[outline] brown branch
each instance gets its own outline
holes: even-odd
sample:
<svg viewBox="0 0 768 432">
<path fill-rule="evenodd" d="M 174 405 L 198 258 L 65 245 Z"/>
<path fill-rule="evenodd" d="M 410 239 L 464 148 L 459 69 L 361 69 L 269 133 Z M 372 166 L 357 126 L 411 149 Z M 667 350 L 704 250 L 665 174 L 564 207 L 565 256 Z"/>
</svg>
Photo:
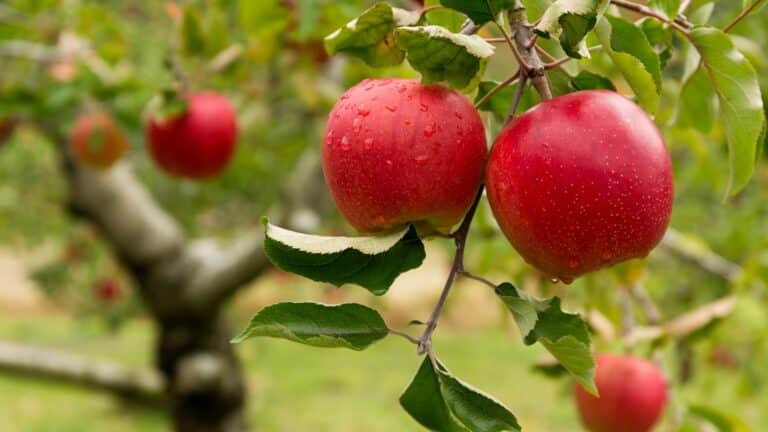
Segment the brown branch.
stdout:
<svg viewBox="0 0 768 432">
<path fill-rule="evenodd" d="M 689 29 L 693 27 L 693 24 L 688 21 L 684 18 L 680 16 L 676 16 L 671 20 L 648 7 L 644 5 L 625 0 L 610 0 L 611 3 L 615 5 L 642 15 L 650 17 L 667 24 L 671 26 L 682 33 L 687 34 Z"/>
<path fill-rule="evenodd" d="M 522 70 L 522 73 L 527 73 L 528 78 L 543 100 L 551 99 L 552 95 L 546 75 L 546 70 L 544 64 L 539 57 L 535 48 L 535 44 L 531 45 L 530 41 L 535 37 L 527 21 L 524 8 L 518 8 L 509 11 L 508 16 L 509 21 L 516 48 L 521 58 L 522 64 L 526 64 L 527 70 Z"/>
<path fill-rule="evenodd" d="M 750 6 L 741 11 L 742 12 L 727 25 L 723 28 L 723 32 L 727 33 L 731 30 L 740 22 L 755 10 L 764 0 L 755 0 Z"/>
<path fill-rule="evenodd" d="M 40 378 L 56 382 L 67 383 L 95 390 L 108 392 L 124 398 L 153 405 L 163 405 L 165 402 L 163 378 L 159 373 L 149 370 L 133 370 L 114 363 L 89 359 L 45 348 L 24 344 L 8 342 L 0 342 L 0 372 L 18 375 L 25 375 L 36 379 Z"/>
<path fill-rule="evenodd" d="M 719 255 L 715 253 L 697 246 L 686 240 L 682 234 L 673 228 L 669 228 L 661 242 L 661 247 L 677 257 L 696 266 L 709 273 L 724 279 L 729 282 L 734 282 L 742 273 L 742 268 L 737 264 L 733 263 Z"/>
</svg>

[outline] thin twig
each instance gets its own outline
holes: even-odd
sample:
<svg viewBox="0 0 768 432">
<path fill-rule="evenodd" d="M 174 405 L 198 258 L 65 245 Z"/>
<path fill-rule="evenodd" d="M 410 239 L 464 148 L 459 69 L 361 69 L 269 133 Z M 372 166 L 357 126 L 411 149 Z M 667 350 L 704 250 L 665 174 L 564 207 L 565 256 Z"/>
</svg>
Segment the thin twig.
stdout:
<svg viewBox="0 0 768 432">
<path fill-rule="evenodd" d="M 521 79 L 516 88 L 512 104 L 510 106 L 507 117 L 505 122 L 505 126 L 511 122 L 514 119 L 517 109 L 522 98 L 523 93 L 528 81 L 528 78 L 525 74 Z"/>
<path fill-rule="evenodd" d="M 464 277 L 480 282 L 488 286 L 493 289 L 497 289 L 497 285 L 485 278 L 467 271 L 463 271 L 459 274 Z"/>
<path fill-rule="evenodd" d="M 676 17 L 671 20 L 648 7 L 644 5 L 625 0 L 610 0 L 611 3 L 622 8 L 650 17 L 667 24 L 671 26 L 681 33 L 688 34 L 688 29 L 692 27 L 692 24 L 686 20 L 680 17 Z"/>
<path fill-rule="evenodd" d="M 437 322 L 447 299 L 449 293 L 455 281 L 458 274 L 464 271 L 464 252 L 467 238 L 471 224 L 483 193 L 482 185 L 473 203 L 461 224 L 454 234 L 456 246 L 456 250 L 452 266 L 438 301 L 429 318 L 426 329 L 418 340 L 418 346 L 417 351 L 419 355 L 431 352 L 431 338 L 437 326 Z"/>
<path fill-rule="evenodd" d="M 750 6 L 746 8 L 735 18 L 727 25 L 723 28 L 723 32 L 727 33 L 741 21 L 745 18 L 758 6 L 764 1 L 762 0 L 755 0 Z"/>
<path fill-rule="evenodd" d="M 500 83 L 492 89 L 478 101 L 475 104 L 475 108 L 478 108 L 485 104 L 489 99 L 504 88 L 513 83 L 519 78 L 521 74 L 521 70 L 519 68 L 515 73 L 504 81 Z"/>
<path fill-rule="evenodd" d="M 661 321 L 661 315 L 659 310 L 653 300 L 645 289 L 641 283 L 634 283 L 629 286 L 629 293 L 632 297 L 640 306 L 643 310 L 649 325 L 658 325 Z"/>
</svg>

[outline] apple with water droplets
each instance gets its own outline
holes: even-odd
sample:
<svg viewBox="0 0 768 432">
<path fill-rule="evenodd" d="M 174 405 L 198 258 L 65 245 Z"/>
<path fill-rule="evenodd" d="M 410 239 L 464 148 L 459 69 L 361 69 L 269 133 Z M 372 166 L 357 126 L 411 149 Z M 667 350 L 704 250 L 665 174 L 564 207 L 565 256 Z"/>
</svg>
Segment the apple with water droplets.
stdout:
<svg viewBox="0 0 768 432">
<path fill-rule="evenodd" d="M 125 134 L 114 121 L 110 115 L 104 112 L 90 112 L 79 116 L 71 130 L 70 141 L 74 155 L 79 162 L 91 168 L 103 170 L 109 168 L 121 158 L 127 150 L 128 146 Z"/>
<path fill-rule="evenodd" d="M 550 277 L 569 283 L 576 277 L 629 259 L 645 257 L 661 240 L 669 223 L 673 201 L 673 177 L 670 159 L 663 139 L 653 122 L 641 108 L 621 95 L 611 91 L 594 90 L 573 93 L 545 101 L 512 121 L 495 140 L 486 171 L 486 181 L 489 202 L 502 231 L 526 261 Z"/>
<path fill-rule="evenodd" d="M 596 397 L 588 393 L 579 384 L 574 384 L 574 395 L 577 407 L 584 425 L 589 432 L 647 432 L 651 431 L 663 412 L 667 398 L 667 383 L 662 373 L 655 364 L 640 358 L 627 356 L 601 355 L 596 360 L 595 383 L 600 397 Z"/>
<path fill-rule="evenodd" d="M 412 222 L 423 233 L 446 232 L 460 221 L 471 205 L 481 184 L 487 149 L 483 124 L 472 104 L 460 93 L 439 85 L 424 85 L 417 81 L 404 79 L 368 79 L 351 88 L 342 96 L 329 115 L 322 148 L 324 174 L 328 186 L 338 208 L 348 221 L 361 232 L 378 232 L 398 229 Z"/>
<path fill-rule="evenodd" d="M 171 175 L 191 179 L 207 179 L 217 176 L 227 167 L 234 153 L 237 136 L 237 122 L 235 110 L 225 97 L 215 92 L 199 92 L 184 96 L 186 106 L 182 112 L 167 118 L 151 117 L 146 129 L 150 152 L 159 167 Z"/>
</svg>

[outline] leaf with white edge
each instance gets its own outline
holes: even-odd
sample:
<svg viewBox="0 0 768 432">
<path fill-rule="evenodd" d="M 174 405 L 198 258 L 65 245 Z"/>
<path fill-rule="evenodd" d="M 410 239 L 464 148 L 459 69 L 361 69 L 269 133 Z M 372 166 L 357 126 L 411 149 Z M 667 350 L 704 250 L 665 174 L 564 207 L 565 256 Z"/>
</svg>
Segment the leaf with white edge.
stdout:
<svg viewBox="0 0 768 432">
<path fill-rule="evenodd" d="M 326 305 L 315 303 L 281 303 L 266 307 L 256 314 L 245 329 L 232 342 L 237 344 L 253 337 L 268 337 L 285 339 L 307 345 L 328 348 L 347 348 L 360 351 L 364 349 L 388 335 L 388 328 L 378 312 L 368 307 L 357 304 Z"/>
<path fill-rule="evenodd" d="M 733 415 L 727 414 L 709 407 L 698 405 L 692 405 L 688 407 L 689 415 L 706 421 L 709 424 L 714 427 L 717 432 L 750 432 L 750 428 L 741 420 Z"/>
<path fill-rule="evenodd" d="M 607 78 L 603 76 L 584 70 L 583 69 L 576 77 L 572 78 L 570 83 L 573 88 L 578 91 L 581 90 L 604 89 L 616 91 L 614 84 Z"/>
<path fill-rule="evenodd" d="M 496 292 L 513 315 L 525 344 L 531 345 L 537 342 L 541 343 L 580 384 L 589 392 L 598 394 L 594 382 L 595 363 L 590 350 L 591 341 L 586 323 L 581 319 L 579 315 L 566 313 L 561 310 L 559 297 L 541 300 L 519 290 L 509 283 L 503 283 L 496 288 Z"/>
<path fill-rule="evenodd" d="M 504 431 L 517 432 L 521 430 L 516 418 L 503 404 L 492 397 L 455 378 L 439 361 L 436 368 L 428 355 L 422 363 L 417 375 L 401 397 L 400 402 L 404 409 L 421 424 L 431 430 L 443 432 L 468 431 L 473 432 L 500 432 Z"/>
<path fill-rule="evenodd" d="M 706 70 L 720 103 L 721 118 L 724 125 L 729 146 L 730 172 L 726 195 L 736 194 L 748 183 L 755 169 L 758 144 L 763 135 L 765 124 L 765 116 L 760 88 L 755 70 L 741 52 L 737 50 L 729 36 L 720 30 L 712 27 L 697 27 L 690 31 L 690 40 L 701 56 L 702 65 Z"/>
<path fill-rule="evenodd" d="M 416 26 L 412 27 L 400 27 L 395 32 L 397 42 L 399 46 L 406 50 L 408 62 L 422 74 L 422 82 L 431 83 L 446 81 L 454 88 L 468 91 L 476 87 L 484 71 L 487 62 L 494 52 L 494 47 L 479 36 L 453 33 L 440 26 Z"/>
<path fill-rule="evenodd" d="M 396 8 L 382 2 L 378 3 L 362 13 L 359 17 L 327 36 L 324 41 L 326 49 L 331 56 L 341 51 L 360 58 L 373 67 L 382 67 L 400 64 L 404 58 L 404 51 L 397 46 L 394 39 L 394 31 L 397 27 L 417 24 L 420 14 Z"/>
<path fill-rule="evenodd" d="M 561 46 L 567 55 L 574 58 L 591 57 L 584 41 L 586 35 L 592 30 L 608 4 L 608 0 L 558 0 L 547 9 L 539 22 L 533 30 L 541 36 L 546 38 L 555 37 L 559 38 Z"/>
<path fill-rule="evenodd" d="M 362 237 L 340 237 L 318 236 L 295 232 L 270 224 L 266 223 L 264 250 L 268 258 L 280 269 L 303 276 L 318 282 L 326 282 L 339 286 L 349 283 L 360 285 L 376 295 L 381 295 L 385 293 L 399 274 L 420 266 L 425 257 L 424 247 L 414 228 L 410 226 L 401 231 L 386 235 Z"/>
<path fill-rule="evenodd" d="M 649 72 L 644 63 L 634 55 L 612 49 L 613 44 L 616 39 L 613 34 L 613 27 L 609 21 L 605 19 L 599 22 L 595 28 L 595 32 L 603 47 L 636 95 L 638 104 L 646 111 L 652 114 L 658 109 L 659 101 L 659 88 L 653 74 Z M 625 46 L 623 43 L 618 46 Z M 615 36 L 618 37 L 619 33 Z"/>
<path fill-rule="evenodd" d="M 482 25 L 490 21 L 494 21 L 501 11 L 512 8 L 515 4 L 515 0 L 439 0 L 443 6 L 456 10 L 465 14 L 477 25 Z"/>
<path fill-rule="evenodd" d="M 676 18 L 678 9 L 679 9 L 682 0 L 649 0 L 649 6 L 654 10 L 660 12 L 666 17 L 670 19 Z"/>
</svg>

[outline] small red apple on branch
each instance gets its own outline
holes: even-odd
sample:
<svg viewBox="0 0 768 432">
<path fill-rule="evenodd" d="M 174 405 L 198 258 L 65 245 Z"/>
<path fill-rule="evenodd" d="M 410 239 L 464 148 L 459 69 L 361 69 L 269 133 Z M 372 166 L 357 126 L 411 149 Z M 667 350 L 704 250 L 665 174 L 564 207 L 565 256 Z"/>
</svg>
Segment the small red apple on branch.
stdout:
<svg viewBox="0 0 768 432">
<path fill-rule="evenodd" d="M 70 140 L 73 152 L 77 160 L 88 167 L 102 170 L 110 168 L 115 163 L 126 153 L 128 146 L 125 134 L 114 121 L 110 115 L 104 112 L 94 112 L 81 115 L 76 121 L 71 131 Z"/>
<path fill-rule="evenodd" d="M 119 281 L 111 278 L 105 278 L 98 282 L 95 287 L 95 294 L 97 299 L 101 302 L 107 304 L 113 304 L 122 298 L 123 294 L 123 289 Z"/>
<path fill-rule="evenodd" d="M 667 400 L 667 383 L 662 373 L 655 364 L 640 358 L 625 356 L 603 355 L 597 357 L 595 383 L 600 397 L 596 397 L 588 393 L 579 385 L 575 383 L 574 396 L 583 424 L 591 432 L 650 432 L 661 416 Z"/>
<path fill-rule="evenodd" d="M 234 109 L 226 98 L 216 92 L 202 92 L 185 95 L 181 101 L 182 109 L 167 116 L 153 115 L 147 123 L 146 132 L 150 153 L 159 167 L 171 175 L 191 179 L 207 179 L 217 176 L 226 168 L 234 153 L 237 136 L 237 121 Z"/>
</svg>

